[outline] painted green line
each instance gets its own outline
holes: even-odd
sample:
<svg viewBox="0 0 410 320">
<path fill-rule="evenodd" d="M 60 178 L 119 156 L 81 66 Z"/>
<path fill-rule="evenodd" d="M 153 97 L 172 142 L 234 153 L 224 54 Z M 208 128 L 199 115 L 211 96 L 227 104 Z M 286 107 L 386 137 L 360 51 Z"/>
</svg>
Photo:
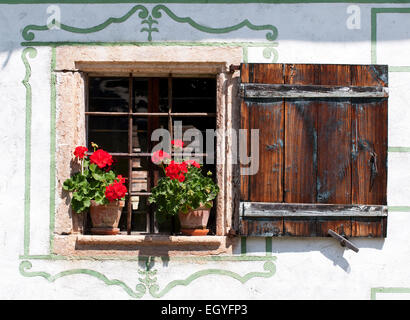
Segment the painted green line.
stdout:
<svg viewBox="0 0 410 320">
<path fill-rule="evenodd" d="M 216 34 L 228 33 L 234 31 L 238 30 L 244 27 L 248 28 L 255 31 L 270 30 L 266 35 L 266 39 L 269 41 L 275 41 L 278 35 L 278 31 L 276 27 L 272 25 L 264 25 L 258 26 L 251 23 L 246 19 L 239 23 L 233 26 L 222 28 L 212 28 L 198 24 L 195 21 L 188 17 L 179 17 L 173 13 L 170 9 L 163 5 L 158 5 L 153 8 L 152 12 L 152 16 L 156 18 L 161 18 L 162 15 L 160 11 L 164 11 L 170 18 L 179 23 L 187 23 L 197 30 L 207 33 Z"/>
<path fill-rule="evenodd" d="M 389 72 L 410 72 L 410 66 L 389 66 Z"/>
<path fill-rule="evenodd" d="M 196 272 L 184 280 L 175 280 L 170 282 L 163 290 L 159 292 L 159 287 L 155 284 L 150 287 L 149 291 L 152 296 L 156 298 L 161 298 L 172 289 L 177 286 L 186 286 L 195 280 L 201 277 L 209 275 L 214 275 L 227 276 L 237 280 L 243 284 L 251 279 L 256 277 L 267 278 L 272 277 L 275 273 L 276 269 L 274 263 L 267 261 L 264 265 L 264 270 L 268 272 L 250 272 L 243 276 L 231 271 L 219 269 L 208 269 Z"/>
<path fill-rule="evenodd" d="M 244 63 L 248 63 L 248 53 L 249 55 L 248 51 L 248 47 L 246 46 L 247 47 L 243 47 L 243 61 Z"/>
<path fill-rule="evenodd" d="M 391 4 L 398 3 L 398 4 L 405 3 L 410 3 L 410 0 L 140 0 L 139 3 L 154 4 L 160 3 L 173 4 L 294 4 L 317 3 L 356 3 L 360 4 L 373 3 L 380 4 L 387 3 Z M 0 4 L 106 4 L 129 3 L 135 3 L 135 0 L 64 0 L 0 0 Z"/>
<path fill-rule="evenodd" d="M 25 180 L 24 203 L 24 254 L 29 255 L 30 235 L 30 201 L 31 179 L 31 131 L 32 109 L 32 91 L 31 86 L 29 82 L 31 75 L 31 68 L 29 63 L 27 59 L 27 55 L 32 59 L 37 56 L 37 50 L 31 47 L 24 49 L 21 56 L 23 63 L 25 67 L 25 76 L 21 83 L 25 86 L 26 92 L 26 104 L 25 127 Z"/>
<path fill-rule="evenodd" d="M 410 147 L 388 147 L 388 152 L 410 152 Z"/>
<path fill-rule="evenodd" d="M 111 280 L 101 273 L 93 270 L 87 269 L 74 269 L 66 271 L 61 272 L 53 276 L 48 273 L 44 272 L 28 272 L 26 271 L 32 268 L 32 264 L 28 261 L 21 261 L 19 269 L 21 274 L 26 277 L 35 277 L 39 276 L 44 278 L 50 282 L 54 282 L 60 278 L 67 276 L 78 274 L 86 274 L 94 277 L 102 281 L 107 285 L 113 285 L 121 287 L 128 295 L 134 298 L 140 298 L 144 295 L 146 290 L 144 286 L 138 284 L 136 287 L 137 292 L 135 292 L 128 286 L 123 282 L 115 279 Z"/>
<path fill-rule="evenodd" d="M 277 46 L 277 42 L 221 42 L 193 42 L 175 41 L 153 42 L 72 42 L 68 41 L 64 42 L 34 42 L 20 42 L 21 46 L 53 46 L 57 47 L 62 46 L 200 46 L 229 47 L 268 47 Z"/>
<path fill-rule="evenodd" d="M 376 64 L 377 62 L 377 51 L 376 53 L 377 47 L 377 15 L 376 8 L 372 8 L 371 11 L 371 62 L 372 64 Z"/>
<path fill-rule="evenodd" d="M 410 8 L 372 8 L 371 11 L 371 64 L 377 64 L 377 14 L 384 13 L 410 13 Z M 410 72 L 410 66 L 389 66 L 389 72 Z"/>
<path fill-rule="evenodd" d="M 278 52 L 275 48 L 271 47 L 265 47 L 263 51 L 263 56 L 267 59 L 272 59 L 271 62 L 272 63 L 276 63 L 278 60 L 279 56 Z"/>
<path fill-rule="evenodd" d="M 56 180 L 56 114 L 56 76 L 54 72 L 56 64 L 56 48 L 52 46 L 50 69 L 50 111 L 50 209 L 49 232 L 49 249 L 50 255 L 53 251 L 55 219 L 55 202 Z"/>
<path fill-rule="evenodd" d="M 61 29 L 73 33 L 80 33 L 84 34 L 97 32 L 102 30 L 108 26 L 114 23 L 121 23 L 125 21 L 133 15 L 136 11 L 141 10 L 139 14 L 139 18 L 146 18 L 148 15 L 148 11 L 145 7 L 140 5 L 136 5 L 124 15 L 122 17 L 116 18 L 110 17 L 104 22 L 100 24 L 93 27 L 85 28 L 79 28 L 73 27 L 60 23 L 59 25 Z M 46 25 L 41 26 L 35 25 L 27 25 L 23 30 L 22 35 L 24 39 L 30 41 L 34 39 L 35 37 L 34 33 L 30 30 L 37 31 L 46 31 L 50 28 Z"/>
<path fill-rule="evenodd" d="M 388 206 L 388 211 L 391 212 L 410 212 L 410 206 Z"/>
<path fill-rule="evenodd" d="M 371 295 L 370 299 L 372 300 L 376 300 L 376 294 L 379 293 L 400 293 L 398 294 L 406 293 L 410 293 L 410 288 L 398 287 L 378 287 L 374 288 L 371 288 Z"/>
</svg>

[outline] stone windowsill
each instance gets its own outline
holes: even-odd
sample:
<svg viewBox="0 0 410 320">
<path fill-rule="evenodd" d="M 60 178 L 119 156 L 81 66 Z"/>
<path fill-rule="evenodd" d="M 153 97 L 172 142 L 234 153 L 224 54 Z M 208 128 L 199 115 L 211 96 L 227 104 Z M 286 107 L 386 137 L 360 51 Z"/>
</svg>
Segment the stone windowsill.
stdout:
<svg viewBox="0 0 410 320">
<path fill-rule="evenodd" d="M 156 235 L 78 235 L 76 241 L 80 245 L 127 245 L 150 246 L 162 246 L 166 245 L 171 246 L 190 246 L 194 245 L 207 246 L 219 246 L 226 242 L 226 236 L 178 236 Z"/>
<path fill-rule="evenodd" d="M 54 254 L 65 256 L 80 257 L 80 256 L 97 257 L 105 256 L 108 257 L 133 256 L 202 256 L 228 254 L 232 254 L 233 250 L 233 246 L 236 242 L 234 238 L 226 236 L 215 236 L 211 235 L 205 236 L 175 236 L 160 234 L 139 234 L 97 235 L 68 234 L 70 235 L 55 235 L 53 247 Z"/>
</svg>

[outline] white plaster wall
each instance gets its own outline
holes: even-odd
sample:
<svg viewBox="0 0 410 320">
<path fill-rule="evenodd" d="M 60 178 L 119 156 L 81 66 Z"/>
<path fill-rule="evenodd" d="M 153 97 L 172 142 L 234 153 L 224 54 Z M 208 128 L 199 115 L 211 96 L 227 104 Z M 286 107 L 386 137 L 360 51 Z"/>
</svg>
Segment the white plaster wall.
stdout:
<svg viewBox="0 0 410 320">
<path fill-rule="evenodd" d="M 108 286 L 103 279 L 118 279 L 134 291 L 140 276 L 137 270 L 144 270 L 144 264 L 137 261 L 109 260 L 61 260 L 27 259 L 33 264 L 31 269 L 19 270 L 24 252 L 24 172 L 26 91 L 22 83 L 26 71 L 21 58 L 23 48 L 21 32 L 28 24 L 46 25 L 48 5 L 0 5 L 0 154 L 2 158 L 0 171 L 0 299 L 124 299 L 133 298 L 119 285 Z M 223 273 L 202 276 L 185 286 L 176 286 L 163 297 L 169 299 L 355 299 L 369 299 L 372 287 L 393 287 L 410 288 L 410 237 L 408 225 L 410 225 L 410 184 L 410 152 L 389 152 L 388 205 L 404 207 L 402 212 L 390 210 L 388 221 L 387 239 L 354 239 L 361 252 L 346 251 L 332 239 L 272 239 L 272 254 L 275 258 L 276 273 L 269 278 L 255 277 L 243 283 Z M 348 4 L 299 4 L 287 5 L 249 4 L 229 5 L 207 4 L 171 4 L 166 6 L 180 17 L 190 17 L 196 22 L 211 28 L 232 26 L 246 19 L 256 25 L 272 24 L 278 28 L 279 35 L 274 48 L 278 54 L 277 62 L 371 64 L 371 38 L 370 11 L 372 7 L 410 7 L 410 5 L 372 4 L 361 5 L 361 29 L 350 30 L 346 26 Z M 50 66 L 51 50 L 47 47 L 37 47 L 37 57 L 29 60 L 32 73 L 30 80 L 33 92 L 32 105 L 32 145 L 30 208 L 30 255 L 47 255 L 49 251 L 50 115 Z M 397 66 L 410 66 L 409 48 L 410 14 L 380 14 L 377 19 L 377 62 Z M 246 27 L 229 33 L 211 34 L 199 31 L 185 23 L 177 23 L 162 12 L 157 31 L 153 33 L 153 41 L 220 42 L 266 42 L 265 31 L 252 31 Z M 199 262 L 172 260 L 166 264 L 158 260 L 153 267 L 157 272 L 157 283 L 161 289 L 174 280 L 188 279 L 193 274 L 211 269 L 225 270 L 242 276 L 250 272 L 266 272 L 263 261 L 203 261 Z M 409 102 L 410 72 L 390 72 L 389 131 L 389 147 L 410 147 Z M 35 32 L 35 41 L 124 41 L 147 42 L 147 34 L 141 31 L 141 20 L 135 15 L 123 23 L 111 25 L 99 32 L 85 34 L 56 30 L 45 32 Z M 62 23 L 80 28 L 98 25 L 110 17 L 122 17 L 133 4 L 97 5 L 60 5 Z M 248 62 L 271 62 L 274 56 L 263 56 L 264 45 L 250 46 L 246 51 Z M 247 242 L 247 255 L 261 257 L 265 256 L 265 239 L 249 238 Z M 62 271 L 87 268 L 95 274 L 75 274 L 59 278 L 51 278 Z M 27 277 L 30 272 L 45 272 L 40 276 Z M 234 252 L 240 256 L 241 249 L 238 242 Z M 393 297 L 379 292 L 377 298 Z M 155 298 L 147 292 L 142 298 L 149 299 Z M 393 295 L 408 298 L 409 294 L 398 293 Z M 149 10 L 156 5 L 145 4 Z"/>
</svg>

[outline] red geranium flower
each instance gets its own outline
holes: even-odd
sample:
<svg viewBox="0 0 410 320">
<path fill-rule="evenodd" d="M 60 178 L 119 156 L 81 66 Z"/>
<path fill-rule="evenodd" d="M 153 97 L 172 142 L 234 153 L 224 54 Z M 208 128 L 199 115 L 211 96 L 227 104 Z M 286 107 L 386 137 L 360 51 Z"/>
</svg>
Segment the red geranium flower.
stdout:
<svg viewBox="0 0 410 320">
<path fill-rule="evenodd" d="M 122 177 L 122 175 L 119 175 L 117 176 L 118 182 L 123 183 L 125 183 L 126 178 Z"/>
<path fill-rule="evenodd" d="M 85 154 L 88 150 L 89 149 L 83 146 L 79 146 L 75 148 L 74 155 L 79 159 L 83 159 L 85 156 Z"/>
<path fill-rule="evenodd" d="M 90 156 L 90 162 L 95 164 L 101 169 L 108 165 L 109 166 L 111 166 L 113 162 L 112 156 L 108 153 L 105 151 L 101 149 L 97 150 Z"/>
<path fill-rule="evenodd" d="M 125 197 L 127 190 L 127 188 L 120 182 L 114 182 L 106 187 L 105 194 L 105 196 L 110 202 L 121 199 L 121 198 Z"/>
<path fill-rule="evenodd" d="M 155 151 L 152 155 L 151 159 L 153 163 L 158 164 L 162 162 L 167 159 L 169 159 L 172 157 L 169 154 L 162 150 Z"/>
<path fill-rule="evenodd" d="M 178 139 L 179 140 L 173 140 L 172 139 L 171 144 L 175 146 L 173 147 L 180 148 L 182 149 L 184 145 L 184 142 L 182 140 Z"/>
<path fill-rule="evenodd" d="M 178 181 L 183 182 L 185 179 L 184 173 L 187 173 L 188 169 L 187 167 L 187 163 L 183 162 L 182 163 L 178 163 L 172 160 L 168 166 L 165 169 L 166 176 L 173 180 L 174 179 L 178 179 Z"/>
<path fill-rule="evenodd" d="M 199 162 L 198 164 L 195 160 L 186 160 L 185 162 L 189 165 L 193 166 L 197 168 L 200 168 Z"/>
</svg>

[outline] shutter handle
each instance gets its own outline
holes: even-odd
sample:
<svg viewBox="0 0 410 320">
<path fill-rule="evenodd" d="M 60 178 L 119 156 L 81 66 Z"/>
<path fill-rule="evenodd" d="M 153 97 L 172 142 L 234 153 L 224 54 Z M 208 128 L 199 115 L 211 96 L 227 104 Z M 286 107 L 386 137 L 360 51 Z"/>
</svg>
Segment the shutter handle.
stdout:
<svg viewBox="0 0 410 320">
<path fill-rule="evenodd" d="M 370 193 L 373 187 L 375 178 L 378 174 L 377 163 L 377 155 L 375 152 L 371 152 L 370 154 L 371 156 L 369 161 L 370 163 L 370 182 L 369 191 Z"/>
<path fill-rule="evenodd" d="M 356 252 L 356 253 L 359 252 L 359 248 L 358 248 L 344 236 L 341 235 L 337 233 L 330 229 L 328 230 L 328 234 L 340 242 L 340 245 L 344 247 L 347 247 L 352 250 Z"/>
</svg>

